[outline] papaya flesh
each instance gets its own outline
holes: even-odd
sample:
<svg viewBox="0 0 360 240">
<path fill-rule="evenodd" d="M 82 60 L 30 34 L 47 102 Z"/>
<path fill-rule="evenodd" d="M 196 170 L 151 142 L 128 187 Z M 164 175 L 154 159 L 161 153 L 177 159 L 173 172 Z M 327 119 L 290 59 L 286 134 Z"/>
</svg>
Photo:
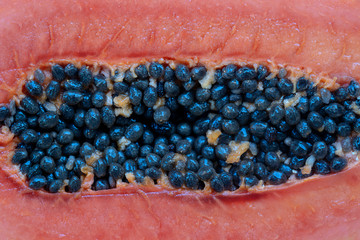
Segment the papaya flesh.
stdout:
<svg viewBox="0 0 360 240">
<path fill-rule="evenodd" d="M 359 79 L 359 18 L 356 11 L 360 5 L 356 2 L 326 1 L 311 2 L 279 1 L 266 2 L 248 1 L 167 2 L 149 1 L 145 3 L 128 1 L 88 1 L 84 3 L 65 1 L 38 6 L 38 2 L 22 1 L 2 1 L 0 49 L 0 100 L 5 103 L 18 92 L 26 74 L 36 66 L 52 61 L 71 60 L 82 62 L 104 62 L 110 64 L 128 64 L 160 58 L 218 64 L 228 61 L 264 62 L 302 69 L 310 75 L 322 76 L 326 79 L 335 79 L 337 84 L 343 84 L 354 78 Z M 145 238 L 219 238 L 268 239 L 286 238 L 301 239 L 355 239 L 359 238 L 360 210 L 359 168 L 358 164 L 338 174 L 308 179 L 298 183 L 274 187 L 263 192 L 214 195 L 204 195 L 183 190 L 173 191 L 155 187 L 128 186 L 122 189 L 74 194 L 51 194 L 31 191 L 6 169 L 5 161 L 15 146 L 7 132 L 1 133 L 0 192 L 0 208 L 2 213 L 0 232 L 4 239 L 54 239 L 58 238 L 75 239 L 86 237 L 102 239 Z"/>
</svg>

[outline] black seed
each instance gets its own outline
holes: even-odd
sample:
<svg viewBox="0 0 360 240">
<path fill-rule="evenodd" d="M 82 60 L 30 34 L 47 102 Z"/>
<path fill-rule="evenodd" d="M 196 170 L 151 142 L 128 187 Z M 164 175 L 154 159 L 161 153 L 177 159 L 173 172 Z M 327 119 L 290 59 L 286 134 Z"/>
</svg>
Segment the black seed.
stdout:
<svg viewBox="0 0 360 240">
<path fill-rule="evenodd" d="M 44 82 L 46 77 L 45 76 L 45 75 L 42 70 L 38 69 L 37 68 L 34 72 L 34 76 L 35 80 L 39 81 L 38 82 L 42 83 Z"/>
<path fill-rule="evenodd" d="M 237 121 L 233 119 L 223 119 L 222 124 L 222 130 L 226 133 L 232 135 L 233 135 L 239 132 L 239 129 L 240 127 Z"/>
<path fill-rule="evenodd" d="M 67 120 L 68 121 L 72 120 L 75 114 L 75 111 L 73 107 L 68 105 L 69 104 L 64 103 L 60 105 L 60 113 L 63 119 Z"/>
<path fill-rule="evenodd" d="M 125 137 L 129 140 L 133 142 L 136 142 L 142 135 L 144 131 L 144 128 L 142 124 L 140 123 L 134 123 L 127 127 L 127 128 L 125 132 Z"/>
<path fill-rule="evenodd" d="M 186 154 L 190 153 L 191 149 L 191 147 L 192 147 L 190 142 L 186 140 L 180 140 L 176 145 L 176 151 L 181 154 Z"/>
<path fill-rule="evenodd" d="M 253 176 L 247 176 L 245 179 L 245 185 L 249 187 L 251 187 L 257 185 L 259 181 L 256 177 L 252 175 Z"/>
<path fill-rule="evenodd" d="M 29 186 L 30 188 L 35 190 L 39 190 L 45 186 L 47 182 L 46 178 L 44 176 L 40 175 L 35 175 L 37 176 L 32 177 L 29 182 Z"/>
<path fill-rule="evenodd" d="M 257 73 L 258 75 L 257 79 L 260 80 L 264 79 L 268 74 L 268 70 L 266 66 L 260 65 L 259 65 L 257 69 Z"/>
<path fill-rule="evenodd" d="M 324 125 L 324 130 L 328 132 L 329 133 L 335 133 L 336 129 L 336 124 L 334 120 L 330 118 L 326 117 L 328 118 L 325 118 Z"/>
<path fill-rule="evenodd" d="M 79 105 L 80 107 L 84 109 L 90 109 L 92 106 L 93 108 L 92 103 L 92 99 L 91 101 L 92 95 L 92 94 L 88 92 L 86 92 L 82 95 L 85 95 L 83 96 L 83 100 Z"/>
<path fill-rule="evenodd" d="M 91 101 L 94 107 L 99 108 L 103 107 L 106 101 L 106 94 L 102 92 L 98 91 L 97 91 L 92 95 L 91 100 Z"/>
<path fill-rule="evenodd" d="M 184 183 L 184 176 L 181 174 L 182 173 L 176 170 L 173 170 L 169 172 L 169 176 L 168 174 L 170 184 L 175 188 L 181 188 Z"/>
<path fill-rule="evenodd" d="M 8 116 L 9 118 L 10 112 L 9 108 L 5 107 L 7 106 L 0 106 L 0 121 L 4 121 Z"/>
<path fill-rule="evenodd" d="M 241 87 L 241 82 L 237 79 L 230 79 L 232 80 L 228 81 L 227 85 L 229 89 L 233 90 L 238 89 Z"/>
<path fill-rule="evenodd" d="M 275 170 L 279 168 L 280 164 L 280 160 L 278 156 L 275 152 L 268 152 L 265 156 L 265 163 L 269 168 L 270 169 Z"/>
<path fill-rule="evenodd" d="M 184 91 L 189 91 L 196 86 L 196 81 L 195 81 L 192 79 L 188 80 L 190 81 L 185 82 L 182 84 L 184 89 L 186 90 Z"/>
<path fill-rule="evenodd" d="M 42 88 L 41 84 L 36 81 L 32 80 L 33 81 L 28 81 L 25 85 L 26 90 L 27 90 L 30 95 L 35 97 L 40 96 L 41 96 L 42 92 L 43 92 L 43 88 Z"/>
<path fill-rule="evenodd" d="M 347 90 L 345 89 L 347 88 L 342 87 L 338 88 L 335 92 L 335 96 L 336 100 L 340 102 L 345 100 L 348 94 Z"/>
<path fill-rule="evenodd" d="M 315 111 L 319 110 L 322 107 L 323 103 L 321 97 L 316 94 L 312 96 L 309 101 L 309 110 L 311 111 Z"/>
<path fill-rule="evenodd" d="M 50 146 L 47 150 L 47 155 L 53 158 L 54 159 L 59 159 L 61 157 L 62 153 L 61 147 L 57 144 L 54 144 Z"/>
<path fill-rule="evenodd" d="M 350 135 L 351 133 L 351 126 L 349 124 L 345 123 L 339 123 L 337 127 L 337 131 L 338 135 L 342 137 L 346 137 Z"/>
<path fill-rule="evenodd" d="M 48 156 L 44 156 L 41 160 L 40 162 L 40 166 L 43 171 L 47 173 L 52 173 L 54 172 L 56 167 L 56 163 L 55 163 L 54 159 Z"/>
<path fill-rule="evenodd" d="M 178 80 L 185 82 L 189 80 L 190 78 L 190 73 L 189 68 L 182 64 L 180 64 L 178 65 L 177 66 L 175 70 L 175 75 Z"/>
<path fill-rule="evenodd" d="M 85 122 L 85 114 L 86 114 L 85 110 L 81 109 L 79 109 L 75 112 L 74 119 L 74 125 L 79 128 L 83 127 Z"/>
<path fill-rule="evenodd" d="M 79 80 L 74 79 L 70 79 L 70 80 L 65 81 L 64 86 L 66 90 L 72 90 L 81 91 L 83 87 L 81 83 L 81 82 L 77 81 Z"/>
<path fill-rule="evenodd" d="M 266 88 L 276 87 L 278 84 L 278 80 L 277 78 L 274 78 L 270 79 L 265 79 L 263 82 L 263 86 L 266 90 Z"/>
<path fill-rule="evenodd" d="M 15 122 L 11 127 L 11 132 L 15 134 L 16 135 L 20 135 L 24 130 L 28 129 L 28 126 L 27 122 L 23 121 L 18 121 L 20 122 Z"/>
<path fill-rule="evenodd" d="M 148 107 L 152 107 L 156 104 L 157 98 L 157 92 L 155 88 L 151 86 L 150 86 L 144 91 L 144 95 L 143 100 L 144 104 Z"/>
<path fill-rule="evenodd" d="M 135 74 L 136 74 L 138 78 L 142 79 L 146 79 L 148 76 L 148 71 L 145 65 L 141 64 L 142 65 L 138 65 L 135 69 Z"/>
<path fill-rule="evenodd" d="M 64 165 L 59 165 L 56 169 L 54 173 L 54 176 L 58 179 L 64 180 L 64 179 L 68 178 L 68 173 Z"/>
<path fill-rule="evenodd" d="M 325 108 L 325 112 L 330 116 L 328 117 L 336 118 L 342 116 L 345 112 L 345 108 L 341 105 L 338 103 L 332 103 Z"/>
<path fill-rule="evenodd" d="M 307 78 L 302 77 L 300 78 L 299 78 L 296 84 L 296 89 L 298 92 L 305 91 L 307 88 L 308 90 L 309 84 L 309 80 L 305 79 Z"/>
<path fill-rule="evenodd" d="M 51 68 L 53 78 L 58 81 L 63 81 L 65 78 L 65 72 L 63 67 L 57 64 L 55 66 L 54 64 Z"/>
<path fill-rule="evenodd" d="M 319 160 L 314 163 L 314 172 L 317 174 L 323 174 L 323 175 L 331 173 L 330 172 L 330 168 L 327 162 L 323 160 Z"/>
<path fill-rule="evenodd" d="M 85 116 L 85 125 L 90 129 L 96 129 L 100 126 L 101 120 L 100 112 L 96 109 L 94 108 L 92 108 L 88 110 Z"/>
<path fill-rule="evenodd" d="M 215 176 L 215 177 L 211 179 L 210 184 L 211 188 L 216 192 L 220 192 L 224 191 L 224 185 L 219 176 Z"/>
<path fill-rule="evenodd" d="M 298 132 L 303 138 L 307 138 L 311 133 L 311 129 L 307 122 L 308 121 L 302 120 L 297 124 L 296 128 Z"/>
<path fill-rule="evenodd" d="M 101 110 L 101 114 L 102 122 L 105 126 L 109 128 L 113 126 L 116 120 L 116 117 L 114 112 L 112 108 L 107 106 L 104 106 Z"/>
<path fill-rule="evenodd" d="M 255 79 L 257 76 L 256 71 L 253 69 L 247 67 L 243 67 L 239 69 L 238 69 L 236 73 L 236 78 L 240 80 L 246 80 Z"/>
<path fill-rule="evenodd" d="M 274 105 L 270 110 L 269 114 L 269 118 L 272 124 L 274 125 L 278 125 L 283 117 L 285 116 L 285 110 L 279 105 Z"/>
<path fill-rule="evenodd" d="M 286 176 L 283 172 L 277 171 L 273 171 L 269 174 L 268 178 L 268 182 L 273 185 L 279 185 L 285 183 L 287 181 L 287 177 Z"/>
<path fill-rule="evenodd" d="M 266 167 L 263 163 L 255 163 L 254 168 L 254 173 L 259 179 L 266 180 L 269 173 Z"/>
<path fill-rule="evenodd" d="M 76 141 L 72 141 L 72 142 L 65 146 L 63 150 L 63 154 L 68 156 L 71 155 L 77 155 L 79 153 L 80 147 L 80 143 Z"/>
<path fill-rule="evenodd" d="M 222 113 L 224 117 L 230 119 L 234 119 L 239 113 L 237 105 L 233 103 L 229 103 L 225 105 L 221 110 Z"/>
<path fill-rule="evenodd" d="M 76 78 L 78 74 L 78 69 L 72 64 L 67 64 L 65 67 L 65 74 L 70 78 Z"/>
<path fill-rule="evenodd" d="M 228 145 L 222 144 L 218 144 L 220 145 L 217 145 L 215 149 L 215 153 L 216 157 L 217 157 L 221 160 L 226 160 L 228 155 L 231 153 L 231 149 Z"/>
<path fill-rule="evenodd" d="M 74 176 L 73 175 L 69 181 L 68 188 L 69 186 L 69 192 L 75 192 L 79 191 L 81 186 L 81 182 L 79 178 L 80 177 Z"/>
<path fill-rule="evenodd" d="M 105 76 L 103 74 L 99 74 L 95 76 L 94 77 L 94 84 L 97 90 L 103 92 L 104 92 L 108 91 L 107 82 Z"/>
<path fill-rule="evenodd" d="M 295 140 L 293 141 L 292 142 L 290 147 L 290 151 L 296 156 L 300 157 L 304 157 L 307 153 L 307 147 L 305 143 L 301 141 Z"/>
<path fill-rule="evenodd" d="M 267 128 L 264 136 L 265 140 L 269 142 L 273 142 L 276 141 L 277 137 L 277 133 L 278 133 L 276 129 L 277 128 L 272 127 L 268 127 L 270 128 Z"/>
<path fill-rule="evenodd" d="M 52 112 L 46 112 L 42 114 L 41 114 L 38 119 L 38 123 L 41 128 L 46 129 L 50 129 L 54 127 L 58 124 L 59 117 L 56 113 Z"/>
<path fill-rule="evenodd" d="M 113 84 L 113 88 L 116 94 L 123 94 L 127 92 L 129 88 L 128 84 L 124 82 L 116 82 Z"/>
<path fill-rule="evenodd" d="M 350 111 L 346 111 L 344 115 L 342 117 L 343 122 L 350 124 L 353 124 L 357 119 L 357 118 L 354 112 Z"/>
<path fill-rule="evenodd" d="M 92 73 L 88 67 L 84 66 L 83 66 L 78 73 L 79 79 L 84 87 L 86 88 L 91 85 L 91 84 L 93 81 Z"/>
<path fill-rule="evenodd" d="M 154 121 L 158 124 L 163 124 L 168 121 L 171 115 L 171 113 L 168 107 L 164 106 L 157 108 L 154 113 Z"/>
<path fill-rule="evenodd" d="M 325 157 L 327 154 L 328 148 L 326 143 L 321 141 L 314 143 L 313 148 L 313 155 L 314 155 L 316 159 L 321 159 L 325 158 Z"/>
<path fill-rule="evenodd" d="M 157 79 L 161 77 L 164 73 L 164 69 L 163 65 L 157 62 L 152 62 L 149 67 L 149 75 L 153 78 Z"/>
<path fill-rule="evenodd" d="M 304 97 L 300 97 L 299 102 L 296 107 L 299 112 L 303 114 L 307 113 L 309 110 L 309 102 L 308 98 Z"/>
<path fill-rule="evenodd" d="M 292 93 L 294 89 L 294 85 L 293 84 L 289 79 L 283 78 L 278 82 L 278 87 L 281 92 L 286 95 L 288 95 Z"/>
<path fill-rule="evenodd" d="M 14 117 L 15 122 L 22 121 L 26 121 L 27 119 L 27 118 L 26 114 L 22 111 L 18 111 L 18 113 L 17 111 Z"/>
<path fill-rule="evenodd" d="M 104 151 L 107 146 L 109 146 L 110 142 L 110 138 L 108 134 L 106 133 L 101 133 L 97 135 L 94 140 L 94 144 L 95 148 L 101 151 Z"/>
<path fill-rule="evenodd" d="M 105 160 L 101 158 L 97 160 L 94 165 L 94 173 L 96 177 L 100 178 L 105 176 L 107 172 L 107 165 Z"/>
<path fill-rule="evenodd" d="M 124 128 L 122 127 L 113 127 L 112 129 L 111 127 L 109 134 L 110 138 L 112 141 L 116 141 L 120 139 L 124 134 Z"/>
<path fill-rule="evenodd" d="M 201 166 L 197 173 L 199 178 L 204 181 L 208 181 L 209 180 L 214 176 L 215 172 L 213 168 L 209 166 Z"/>
<path fill-rule="evenodd" d="M 185 137 L 190 135 L 192 130 L 190 125 L 187 123 L 179 123 L 177 126 L 177 131 L 180 135 L 185 136 Z"/>
<path fill-rule="evenodd" d="M 41 175 L 42 173 L 42 171 L 39 164 L 35 164 L 29 168 L 27 177 L 30 179 L 35 176 L 37 175 Z"/>
<path fill-rule="evenodd" d="M 196 102 L 189 107 L 189 111 L 192 115 L 196 116 L 200 116 L 209 111 L 210 107 L 209 103 L 207 102 Z"/>
<path fill-rule="evenodd" d="M 158 155 L 153 153 L 149 153 L 146 157 L 146 161 L 148 166 L 151 167 L 160 167 L 161 163 L 161 157 Z"/>
<path fill-rule="evenodd" d="M 265 110 L 269 107 L 271 103 L 263 96 L 260 96 L 256 98 L 255 101 L 255 105 L 258 110 Z"/>
<path fill-rule="evenodd" d="M 324 118 L 317 112 L 310 112 L 307 117 L 307 121 L 310 127 L 316 130 L 317 130 L 321 129 L 324 125 Z"/>
<path fill-rule="evenodd" d="M 290 125 L 294 125 L 298 124 L 301 118 L 300 114 L 296 109 L 295 107 L 289 107 L 285 109 L 285 118 L 286 122 Z"/>
<path fill-rule="evenodd" d="M 220 99 L 215 102 L 215 106 L 216 110 L 220 110 L 224 105 L 225 107 L 225 104 L 229 103 L 229 98 L 228 96 L 224 96 L 224 97 Z"/>
<path fill-rule="evenodd" d="M 35 130 L 31 129 L 26 129 L 28 130 L 25 130 L 21 133 L 20 138 L 21 141 L 26 144 L 36 143 L 37 142 L 39 137 L 38 136 L 37 132 Z"/>
<path fill-rule="evenodd" d="M 225 96 L 227 91 L 226 87 L 223 85 L 216 84 L 212 87 L 211 92 L 211 97 L 213 100 L 217 100 Z"/>
<path fill-rule="evenodd" d="M 138 88 L 131 86 L 129 90 L 129 96 L 130 102 L 134 105 L 139 105 L 141 102 L 142 98 L 142 94 L 141 90 L 138 89 Z"/>
<path fill-rule="evenodd" d="M 164 89 L 168 97 L 175 97 L 179 95 L 180 91 L 180 89 L 178 85 L 173 81 L 166 81 L 164 85 Z"/>
<path fill-rule="evenodd" d="M 64 144 L 68 144 L 72 141 L 74 137 L 74 133 L 69 129 L 62 129 L 57 136 L 57 142 L 64 145 Z"/>
<path fill-rule="evenodd" d="M 304 166 L 306 159 L 304 158 L 292 157 L 290 160 L 289 166 L 293 169 L 297 170 L 298 169 L 299 169 Z"/>
<path fill-rule="evenodd" d="M 117 163 L 112 163 L 111 165 L 110 163 L 109 170 L 109 175 L 115 179 L 115 180 L 120 179 L 122 179 L 124 177 L 125 171 L 123 167 L 119 164 Z"/>
<path fill-rule="evenodd" d="M 197 189 L 199 184 L 199 179 L 197 175 L 192 171 L 190 171 L 185 174 L 185 186 L 191 189 Z"/>
<path fill-rule="evenodd" d="M 191 75 L 192 79 L 196 81 L 200 80 L 205 77 L 207 71 L 205 67 L 203 66 L 197 66 L 199 67 L 194 67 L 191 71 Z"/>
<path fill-rule="evenodd" d="M 255 136 L 259 137 L 263 137 L 265 133 L 267 128 L 268 128 L 268 124 L 265 122 L 252 122 L 250 125 L 250 132 Z"/>
<path fill-rule="evenodd" d="M 360 94 L 360 86 L 358 82 L 354 80 L 352 80 L 347 88 L 347 91 L 350 97 L 355 98 L 357 98 Z"/>
<path fill-rule="evenodd" d="M 254 163 L 252 161 L 248 160 L 245 159 L 245 160 L 240 161 L 239 164 L 239 169 L 238 169 L 240 177 L 241 176 L 245 176 L 253 174 L 254 170 Z"/>
<path fill-rule="evenodd" d="M 257 81 L 255 80 L 244 80 L 242 83 L 241 88 L 243 93 L 253 93 L 257 88 Z"/>
<path fill-rule="evenodd" d="M 162 173 L 160 172 L 162 171 L 155 167 L 149 167 L 151 168 L 147 168 L 145 171 L 145 175 L 150 177 L 151 178 L 155 180 L 160 178 Z"/>
<path fill-rule="evenodd" d="M 264 94 L 266 98 L 270 101 L 272 101 L 279 100 L 281 96 L 281 94 L 279 90 L 275 87 L 270 87 L 272 88 L 266 88 Z"/>
<path fill-rule="evenodd" d="M 38 102 L 34 99 L 30 97 L 27 96 L 21 100 L 20 103 L 20 104 L 23 108 L 26 113 L 32 114 L 36 114 L 40 109 Z"/>
<path fill-rule="evenodd" d="M 27 153 L 26 149 L 20 148 L 18 149 L 16 149 L 14 154 L 12 158 L 12 163 L 14 164 L 18 164 L 22 162 L 26 159 L 27 159 L 28 155 L 28 151 Z"/>
<path fill-rule="evenodd" d="M 247 127 L 243 127 L 242 129 L 241 127 L 238 133 L 235 138 L 235 141 L 238 142 L 245 141 L 249 141 L 251 135 L 250 134 L 249 128 Z"/>
<path fill-rule="evenodd" d="M 268 119 L 268 113 L 266 111 L 262 111 L 256 110 L 255 111 L 251 113 L 251 120 L 254 121 L 267 121 Z"/>
<path fill-rule="evenodd" d="M 62 187 L 63 183 L 61 180 L 54 180 L 50 182 L 49 185 L 48 189 L 50 193 L 57 193 L 60 189 Z"/>
<path fill-rule="evenodd" d="M 30 153 L 30 158 L 29 158 L 32 163 L 39 163 L 41 159 L 45 156 L 45 153 L 43 151 L 36 149 L 34 151 Z"/>
<path fill-rule="evenodd" d="M 40 149 L 46 149 L 50 147 L 53 141 L 53 138 L 51 134 L 49 133 L 42 133 L 39 138 L 36 144 L 36 147 Z"/>
<path fill-rule="evenodd" d="M 38 117 L 36 116 L 30 116 L 27 118 L 27 122 L 29 126 L 29 128 L 37 128 L 38 126 Z"/>
<path fill-rule="evenodd" d="M 341 157 L 337 157 L 335 158 L 331 161 L 330 166 L 332 172 L 338 172 L 343 170 L 347 165 L 347 160 L 344 158 Z"/>
<path fill-rule="evenodd" d="M 239 112 L 237 117 L 236 118 L 238 122 L 241 126 L 246 125 L 249 121 L 250 117 L 250 113 L 248 111 L 244 106 L 240 106 L 239 108 Z"/>
<path fill-rule="evenodd" d="M 360 150 L 360 137 L 356 137 L 353 139 L 353 143 L 352 144 L 354 149 L 356 150 Z"/>
<path fill-rule="evenodd" d="M 235 65 L 231 64 L 228 65 L 222 68 L 222 77 L 225 79 L 229 79 L 227 80 L 235 78 L 235 76 L 237 68 Z"/>
<path fill-rule="evenodd" d="M 284 173 L 288 179 L 292 174 L 292 170 L 289 165 L 283 164 L 281 164 L 279 168 L 279 171 Z"/>
<path fill-rule="evenodd" d="M 187 92 L 180 94 L 177 99 L 178 103 L 183 106 L 186 107 L 190 106 L 194 101 L 194 97 L 192 92 Z"/>
</svg>

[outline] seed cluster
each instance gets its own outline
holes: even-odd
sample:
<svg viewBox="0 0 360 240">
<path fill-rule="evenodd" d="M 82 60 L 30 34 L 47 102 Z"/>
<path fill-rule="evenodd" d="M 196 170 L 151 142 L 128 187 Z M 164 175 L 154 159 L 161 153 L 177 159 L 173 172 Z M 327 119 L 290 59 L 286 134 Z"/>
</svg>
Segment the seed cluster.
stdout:
<svg viewBox="0 0 360 240">
<path fill-rule="evenodd" d="M 20 164 L 20 170 L 28 179 L 30 188 L 37 190 L 42 188 L 53 193 L 63 189 L 69 192 L 79 191 L 85 176 L 90 173 L 94 174 L 93 190 L 115 188 L 118 181 L 127 182 L 133 178 L 139 184 L 151 179 L 156 183 L 165 175 L 173 188 L 204 189 L 207 184 L 216 192 L 237 190 L 240 186 L 251 187 L 260 183 L 276 185 L 284 183 L 293 175 L 299 179 L 316 174 L 327 174 L 343 170 L 347 165 L 347 160 L 337 155 L 334 143 L 341 137 L 342 149 L 344 153 L 360 149 L 360 138 L 353 136 L 360 132 L 359 105 L 360 85 L 354 80 L 349 86 L 340 88 L 333 92 L 326 89 L 319 89 L 304 76 L 293 82 L 286 78 L 287 70 L 283 69 L 273 78 L 266 67 L 261 65 L 256 68 L 246 66 L 242 67 L 230 64 L 211 72 L 203 66 L 189 67 L 179 63 L 174 69 L 167 65 L 153 62 L 148 65 L 141 64 L 124 72 L 116 71 L 114 75 L 103 72 L 95 74 L 88 66 L 76 67 L 72 64 L 62 66 L 57 64 L 50 67 L 52 78 L 48 82 L 44 70 L 38 69 L 34 72 L 34 78 L 25 83 L 25 95 L 17 106 L 0 106 L 0 119 L 20 140 L 12 159 L 13 164 Z"/>
</svg>

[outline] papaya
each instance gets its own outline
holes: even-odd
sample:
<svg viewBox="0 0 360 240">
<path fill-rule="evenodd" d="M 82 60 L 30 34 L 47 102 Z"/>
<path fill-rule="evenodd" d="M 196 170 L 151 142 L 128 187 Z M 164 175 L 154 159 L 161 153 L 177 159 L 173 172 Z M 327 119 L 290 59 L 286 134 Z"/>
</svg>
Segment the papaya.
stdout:
<svg viewBox="0 0 360 240">
<path fill-rule="evenodd" d="M 125 65 L 154 61 L 182 63 L 190 65 L 200 64 L 212 67 L 234 63 L 241 64 L 266 65 L 274 71 L 284 68 L 295 74 L 304 73 L 308 78 L 334 89 L 360 78 L 360 30 L 359 3 L 355 1 L 311 1 L 275 0 L 270 2 L 255 0 L 229 1 L 154 1 L 95 1 L 78 2 L 69 0 L 41 3 L 21 0 L 5 1 L 0 2 L 2 13 L 0 19 L 0 103 L 7 104 L 12 98 L 21 94 L 28 76 L 37 68 L 51 64 L 78 63 L 92 65 Z M 47 192 L 30 189 L 23 177 L 10 161 L 19 140 L 6 128 L 1 128 L 0 175 L 0 232 L 3 239 L 77 239 L 81 238 L 104 239 L 193 239 L 281 239 L 360 239 L 360 187 L 360 168 L 357 155 L 349 157 L 349 167 L 338 173 L 292 181 L 276 186 L 221 193 L 172 188 L 161 185 L 141 185 L 130 183 L 108 190 L 94 191 L 89 188 L 75 193 L 63 192 L 52 194 Z"/>
</svg>

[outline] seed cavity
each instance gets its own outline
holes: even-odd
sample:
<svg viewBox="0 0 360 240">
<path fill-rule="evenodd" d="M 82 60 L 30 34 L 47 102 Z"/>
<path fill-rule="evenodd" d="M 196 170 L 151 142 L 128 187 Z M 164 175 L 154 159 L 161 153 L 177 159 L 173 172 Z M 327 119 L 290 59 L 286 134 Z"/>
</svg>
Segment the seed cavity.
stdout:
<svg viewBox="0 0 360 240">
<path fill-rule="evenodd" d="M 329 174 L 341 171 L 348 166 L 347 155 L 360 150 L 360 98 L 360 84 L 354 80 L 347 86 L 343 86 L 333 91 L 318 86 L 305 77 L 292 78 L 288 70 L 283 68 L 277 73 L 273 73 L 264 65 L 241 66 L 230 64 L 213 69 L 200 65 L 191 67 L 186 64 L 169 64 L 152 62 L 132 66 L 128 68 L 74 64 L 55 64 L 36 69 L 24 84 L 24 95 L 18 96 L 7 105 L 0 106 L 0 123 L 11 130 L 20 140 L 12 157 L 12 163 L 19 166 L 20 172 L 26 177 L 29 187 L 35 190 L 43 189 L 51 193 L 62 191 L 75 192 L 90 188 L 97 191 L 122 186 L 127 183 L 148 184 L 166 184 L 173 188 L 184 188 L 194 190 L 211 190 L 215 192 L 232 191 L 262 186 L 282 184 L 290 180 L 307 178 L 315 174 Z"/>
</svg>

